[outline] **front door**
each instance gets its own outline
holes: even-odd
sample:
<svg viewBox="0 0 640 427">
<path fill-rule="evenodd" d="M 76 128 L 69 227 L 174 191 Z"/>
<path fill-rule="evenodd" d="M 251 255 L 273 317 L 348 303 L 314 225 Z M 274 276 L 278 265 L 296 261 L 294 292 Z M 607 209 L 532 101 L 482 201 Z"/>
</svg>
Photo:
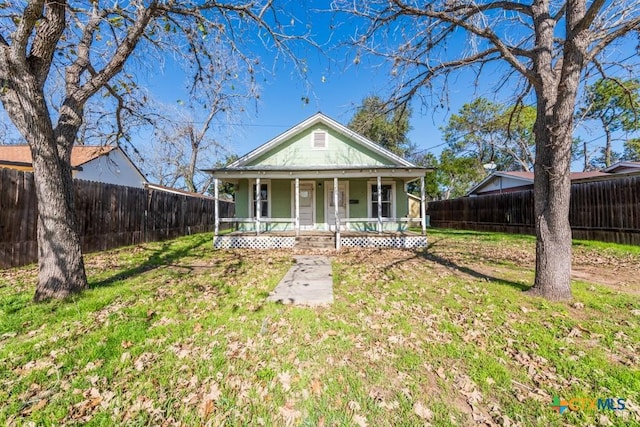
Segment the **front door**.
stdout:
<svg viewBox="0 0 640 427">
<path fill-rule="evenodd" d="M 299 186 L 299 201 L 300 211 L 299 215 L 300 221 L 300 225 L 302 229 L 312 229 L 314 225 L 314 193 L 315 183 L 303 183 L 301 182 Z"/>
<path fill-rule="evenodd" d="M 325 181 L 325 218 L 330 230 L 335 231 L 335 213 L 333 187 L 334 189 L 333 181 Z M 340 219 L 347 218 L 348 212 L 347 208 L 348 204 L 348 187 L 347 183 L 343 181 L 338 183 L 338 214 Z M 345 229 L 345 223 L 341 221 L 341 229 Z"/>
</svg>

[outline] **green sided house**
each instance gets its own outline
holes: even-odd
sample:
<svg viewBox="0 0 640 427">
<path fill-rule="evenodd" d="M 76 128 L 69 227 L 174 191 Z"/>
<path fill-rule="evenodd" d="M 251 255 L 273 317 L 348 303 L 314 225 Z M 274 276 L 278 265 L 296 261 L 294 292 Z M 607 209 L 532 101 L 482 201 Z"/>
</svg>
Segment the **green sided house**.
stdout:
<svg viewBox="0 0 640 427">
<path fill-rule="evenodd" d="M 215 248 L 269 248 L 292 247 L 304 239 L 330 238 L 337 249 L 343 246 L 396 247 L 413 248 L 426 246 L 425 226 L 424 177 L 428 170 L 417 166 L 374 143 L 321 113 L 317 113 L 234 162 L 222 168 L 207 170 L 214 176 L 216 192 L 219 182 L 233 183 L 236 189 L 235 218 L 219 218 L 217 208 L 214 242 Z M 407 184 L 418 180 L 422 191 L 420 217 L 410 217 Z M 230 223 L 233 231 L 219 235 L 220 223 Z M 422 225 L 422 233 L 413 233 L 408 230 L 409 223 Z"/>
</svg>

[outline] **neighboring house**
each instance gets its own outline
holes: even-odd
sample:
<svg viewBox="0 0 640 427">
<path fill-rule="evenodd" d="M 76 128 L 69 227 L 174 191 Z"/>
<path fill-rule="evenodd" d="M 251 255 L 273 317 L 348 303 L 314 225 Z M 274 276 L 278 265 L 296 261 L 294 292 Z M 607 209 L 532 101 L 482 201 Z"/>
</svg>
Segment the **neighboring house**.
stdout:
<svg viewBox="0 0 640 427">
<path fill-rule="evenodd" d="M 426 238 L 418 234 L 406 233 L 410 221 L 421 223 L 424 235 L 424 208 L 419 218 L 409 217 L 409 203 L 406 187 L 409 182 L 423 180 L 427 169 L 419 167 L 374 143 L 321 113 L 317 113 L 227 166 L 209 170 L 217 181 L 233 183 L 236 188 L 236 218 L 218 218 L 219 221 L 236 223 L 238 233 L 216 237 L 216 247 L 289 247 L 294 245 L 299 234 L 335 234 L 335 246 L 395 246 L 412 247 L 426 245 Z"/>
<path fill-rule="evenodd" d="M 528 190 L 532 190 L 534 182 L 534 173 L 530 172 L 493 172 L 468 192 L 467 196 L 475 196 L 505 193 Z M 591 172 L 571 172 L 571 182 L 574 183 L 588 180 L 606 178 L 612 175 L 602 172 L 595 171 Z"/>
<path fill-rule="evenodd" d="M 624 161 L 620 161 L 607 168 L 603 169 L 603 172 L 617 174 L 640 173 L 640 162 Z"/>
<path fill-rule="evenodd" d="M 160 185 L 159 184 L 145 183 L 144 186 L 147 189 L 153 191 L 157 191 L 186 196 L 213 200 L 215 198 L 209 195 L 193 192 L 188 191 Z M 221 196 L 219 200 L 224 200 Z M 229 201 L 228 199 L 223 201 Z"/>
<path fill-rule="evenodd" d="M 73 178 L 83 180 L 100 182 L 125 186 L 142 188 L 147 181 L 145 177 L 133 163 L 122 149 L 116 146 L 73 146 L 71 154 L 71 162 Z M 26 171 L 33 171 L 31 152 L 27 145 L 0 145 L 0 167 L 16 169 Z"/>
</svg>

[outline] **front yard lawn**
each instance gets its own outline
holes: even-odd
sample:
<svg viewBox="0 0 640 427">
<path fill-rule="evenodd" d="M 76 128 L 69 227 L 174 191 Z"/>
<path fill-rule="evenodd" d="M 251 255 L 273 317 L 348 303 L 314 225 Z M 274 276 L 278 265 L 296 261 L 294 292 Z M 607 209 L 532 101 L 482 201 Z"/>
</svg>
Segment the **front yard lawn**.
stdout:
<svg viewBox="0 0 640 427">
<path fill-rule="evenodd" d="M 574 303 L 552 303 L 523 293 L 533 281 L 534 243 L 533 237 L 443 230 L 430 230 L 430 248 L 423 252 L 396 250 L 345 250 L 333 255 L 334 305 L 315 309 L 268 303 L 264 300 L 292 264 L 292 251 L 214 251 L 210 233 L 85 256 L 91 289 L 67 302 L 31 303 L 37 272 L 35 266 L 0 271 L 0 425 L 302 425 L 306 426 L 487 425 L 640 425 L 640 251 L 633 247 L 576 241 L 574 248 Z M 555 396 L 573 406 L 560 415 L 551 406 Z M 624 410 L 598 408 L 598 400 L 620 407 L 618 399 L 624 399 Z"/>
</svg>

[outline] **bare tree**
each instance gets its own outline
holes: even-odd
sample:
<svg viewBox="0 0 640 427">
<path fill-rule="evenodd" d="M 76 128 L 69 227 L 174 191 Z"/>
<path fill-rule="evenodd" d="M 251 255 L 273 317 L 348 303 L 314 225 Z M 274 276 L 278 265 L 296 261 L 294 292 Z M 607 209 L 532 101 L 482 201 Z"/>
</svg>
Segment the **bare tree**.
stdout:
<svg viewBox="0 0 640 427">
<path fill-rule="evenodd" d="M 376 0 L 361 2 L 335 0 L 334 9 L 349 13 L 366 22 L 363 30 L 353 38 L 358 55 L 369 53 L 389 60 L 397 83 L 392 100 L 401 105 L 422 94 L 424 89 L 432 88 L 438 78 L 446 83 L 452 72 L 463 69 L 475 70 L 479 75 L 485 70 L 495 73 L 501 70 L 491 64 L 500 63 L 508 65 L 497 86 L 513 90 L 513 81 L 520 81 L 518 103 L 534 93 L 537 111 L 535 126 L 535 179 L 534 183 L 536 228 L 536 276 L 532 292 L 554 300 L 571 299 L 571 231 L 568 219 L 573 118 L 579 86 L 593 68 L 603 74 L 614 71 L 603 63 L 605 50 L 640 27 L 640 4 L 635 0 L 607 2 L 603 0 L 569 0 L 565 1 L 535 0 L 528 2 L 489 0 L 437 0 L 433 1 L 405 0 Z"/>
<path fill-rule="evenodd" d="M 127 101 L 136 85 L 136 72 L 140 67 L 155 68 L 164 54 L 173 54 L 190 67 L 191 85 L 195 92 L 207 87 L 216 61 L 210 53 L 213 46 L 223 45 L 244 62 L 247 70 L 256 66 L 257 58 L 252 57 L 248 48 L 253 43 L 264 43 L 293 57 L 288 44 L 294 37 L 285 33 L 290 30 L 280 23 L 282 11 L 271 1 L 223 2 L 205 1 L 138 1 L 106 3 L 95 1 L 29 0 L 5 4 L 0 24 L 0 98 L 9 117 L 31 148 L 39 212 L 38 221 L 39 277 L 34 299 L 63 298 L 86 288 L 87 282 L 74 209 L 70 154 L 83 123 L 85 108 L 94 95 L 101 93 L 113 99 L 118 117 L 128 109 Z M 65 82 L 59 93 L 51 99 L 47 95 L 51 83 L 58 75 Z"/>
<path fill-rule="evenodd" d="M 213 165 L 222 149 L 221 143 L 208 134 L 216 113 L 211 109 L 203 122 L 198 122 L 184 112 L 177 113 L 178 121 L 156 129 L 153 142 L 156 148 L 147 154 L 142 153 L 146 174 L 161 185 L 182 189 L 194 192 L 205 193 L 211 185 L 212 179 L 210 174 L 199 172 L 201 168 Z"/>
<path fill-rule="evenodd" d="M 233 122 L 238 121 L 247 104 L 258 99 L 259 95 L 253 72 L 246 73 L 243 77 L 236 72 L 241 66 L 233 55 L 221 46 L 215 52 L 215 67 L 212 71 L 208 90 L 192 94 L 189 102 L 179 101 L 179 108 L 155 108 L 167 117 L 154 127 L 154 147 L 148 155 L 142 154 L 148 175 L 155 179 L 159 184 L 195 192 L 205 193 L 211 186 L 212 178 L 210 174 L 201 172 L 201 168 L 212 166 L 224 150 L 223 140 L 226 136 L 223 128 L 230 129 Z"/>
</svg>

